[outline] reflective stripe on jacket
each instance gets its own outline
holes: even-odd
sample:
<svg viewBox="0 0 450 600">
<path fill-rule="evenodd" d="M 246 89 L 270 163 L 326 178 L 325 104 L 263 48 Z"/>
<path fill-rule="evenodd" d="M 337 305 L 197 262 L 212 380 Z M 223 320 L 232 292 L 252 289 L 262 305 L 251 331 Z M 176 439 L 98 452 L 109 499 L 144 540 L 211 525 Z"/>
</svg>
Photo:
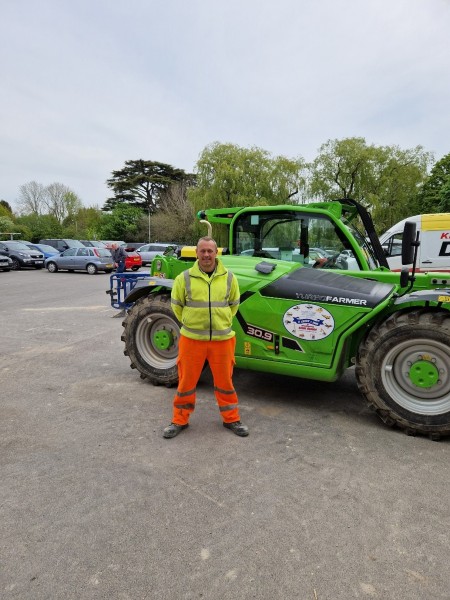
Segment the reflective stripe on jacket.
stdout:
<svg viewBox="0 0 450 600">
<path fill-rule="evenodd" d="M 191 339 L 204 340 L 225 340 L 233 337 L 235 333 L 231 328 L 232 320 L 238 309 L 240 296 L 238 283 L 236 278 L 232 272 L 227 270 L 219 259 L 216 259 L 216 270 L 211 277 L 201 271 L 196 260 L 193 267 L 178 275 L 174 282 L 171 295 L 171 305 L 175 315 L 182 325 L 181 334 Z"/>
</svg>

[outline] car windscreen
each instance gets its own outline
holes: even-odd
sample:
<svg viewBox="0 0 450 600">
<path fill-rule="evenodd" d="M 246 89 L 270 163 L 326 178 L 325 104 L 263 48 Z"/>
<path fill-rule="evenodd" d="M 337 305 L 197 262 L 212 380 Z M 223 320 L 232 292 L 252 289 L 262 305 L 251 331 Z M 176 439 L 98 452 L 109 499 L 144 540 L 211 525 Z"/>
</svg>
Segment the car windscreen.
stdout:
<svg viewBox="0 0 450 600">
<path fill-rule="evenodd" d="M 42 252 L 48 252 L 55 253 L 59 252 L 52 246 L 48 245 L 41 245 L 38 247 L 39 246 L 35 246 L 36 248 Z"/>
<path fill-rule="evenodd" d="M 26 251 L 30 251 L 30 248 L 25 244 L 18 242 L 7 242 L 7 246 L 8 246 L 10 250 L 15 250 L 20 251 L 24 250 Z"/>
</svg>

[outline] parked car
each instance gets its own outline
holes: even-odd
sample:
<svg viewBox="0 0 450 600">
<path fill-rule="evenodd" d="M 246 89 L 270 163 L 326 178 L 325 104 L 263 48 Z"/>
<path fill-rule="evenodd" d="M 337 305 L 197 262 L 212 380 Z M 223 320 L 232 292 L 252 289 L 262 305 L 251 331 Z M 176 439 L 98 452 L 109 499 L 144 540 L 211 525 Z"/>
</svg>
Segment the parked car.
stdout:
<svg viewBox="0 0 450 600">
<path fill-rule="evenodd" d="M 12 268 L 12 261 L 8 256 L 0 254 L 0 270 L 5 271 L 10 271 Z"/>
<path fill-rule="evenodd" d="M 135 271 L 139 270 L 142 265 L 142 260 L 141 256 L 137 252 L 131 251 L 130 252 L 126 251 L 127 257 L 126 255 L 125 264 L 125 270 L 129 269 L 133 271 Z"/>
<path fill-rule="evenodd" d="M 142 246 L 146 244 L 146 242 L 126 242 L 122 244 L 121 244 L 127 252 L 128 251 L 135 251 Z"/>
<path fill-rule="evenodd" d="M 43 253 L 44 257 L 44 260 L 51 257 L 52 256 L 59 254 L 58 250 L 52 246 L 44 244 L 34 244 L 30 242 L 24 242 L 30 249 L 39 251 L 39 252 Z"/>
<path fill-rule="evenodd" d="M 61 252 L 69 248 L 81 248 L 86 247 L 79 240 L 69 239 L 58 239 L 52 238 L 54 239 L 41 239 L 38 243 L 49 245 L 54 247 L 60 252 Z"/>
<path fill-rule="evenodd" d="M 31 249 L 24 243 L 16 241 L 2 241 L 0 244 L 0 254 L 9 256 L 12 262 L 12 269 L 18 270 L 24 267 L 30 267 L 40 269 L 44 266 L 44 257 L 43 253 Z"/>
<path fill-rule="evenodd" d="M 104 271 L 108 273 L 112 272 L 114 265 L 110 251 L 102 248 L 88 248 L 83 246 L 82 248 L 70 248 L 59 254 L 45 260 L 45 265 L 50 273 L 54 273 L 60 270 L 74 271 L 81 270 L 93 275 L 100 271 Z"/>
<path fill-rule="evenodd" d="M 142 265 L 151 265 L 153 260 L 156 255 L 162 255 L 169 246 L 173 246 L 177 247 L 180 245 L 176 243 L 149 243 L 141 246 L 136 250 L 140 255 L 142 259 Z"/>
<path fill-rule="evenodd" d="M 124 241 L 108 240 L 101 240 L 102 244 L 103 242 L 107 248 L 110 249 L 112 248 L 112 245 L 117 243 L 119 246 L 125 244 L 125 242 Z"/>
<path fill-rule="evenodd" d="M 83 245 L 87 247 L 94 247 L 103 248 L 107 248 L 106 244 L 101 241 L 97 240 L 80 240 Z"/>
</svg>

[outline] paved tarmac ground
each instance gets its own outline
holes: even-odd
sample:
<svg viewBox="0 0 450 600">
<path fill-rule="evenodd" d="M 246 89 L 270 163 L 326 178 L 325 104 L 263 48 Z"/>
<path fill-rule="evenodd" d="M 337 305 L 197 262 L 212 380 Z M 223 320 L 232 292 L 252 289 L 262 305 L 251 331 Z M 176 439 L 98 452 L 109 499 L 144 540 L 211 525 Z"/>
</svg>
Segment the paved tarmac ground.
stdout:
<svg viewBox="0 0 450 600">
<path fill-rule="evenodd" d="M 198 390 L 198 405 L 189 428 L 173 440 L 162 439 L 162 429 L 170 422 L 173 389 L 155 387 L 141 380 L 123 353 L 121 320 L 109 305 L 109 276 L 35 271 L 0 273 L 1 342 L 0 347 L 0 466 L 0 597 L 4 600 L 78 599 L 327 600 L 374 599 L 440 600 L 450 598 L 450 441 L 433 442 L 424 437 L 411 437 L 387 427 L 365 407 L 351 371 L 336 385 L 236 370 L 235 382 L 240 398 L 242 420 L 250 427 L 250 437 L 241 439 L 222 427 L 213 396 L 209 372 L 203 373 Z"/>
</svg>

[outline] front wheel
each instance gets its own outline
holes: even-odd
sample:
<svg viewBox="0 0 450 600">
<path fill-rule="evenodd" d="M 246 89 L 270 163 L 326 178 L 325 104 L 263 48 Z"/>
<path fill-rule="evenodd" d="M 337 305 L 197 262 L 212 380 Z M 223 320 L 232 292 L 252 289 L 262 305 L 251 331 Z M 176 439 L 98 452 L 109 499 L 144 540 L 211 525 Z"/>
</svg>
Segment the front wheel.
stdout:
<svg viewBox="0 0 450 600">
<path fill-rule="evenodd" d="M 171 309 L 169 294 L 160 294 L 140 298 L 129 311 L 123 323 L 124 330 L 121 338 L 125 343 L 125 355 L 129 356 L 132 368 L 136 368 L 140 373 L 142 378 L 146 378 L 155 385 L 165 385 L 169 387 L 177 384 L 178 378 L 177 366 L 178 344 L 180 333 L 180 326 Z"/>
<path fill-rule="evenodd" d="M 14 270 L 20 270 L 21 268 L 21 267 L 20 263 L 16 257 L 11 257 L 12 263 L 11 268 Z"/>
<path fill-rule="evenodd" d="M 410 434 L 424 433 L 435 439 L 445 435 L 450 435 L 450 315 L 446 312 L 423 309 L 405 313 L 395 313 L 371 331 L 358 352 L 356 374 L 359 389 L 385 423 L 398 426 Z"/>
<path fill-rule="evenodd" d="M 57 267 L 56 263 L 52 262 L 48 262 L 50 263 L 47 263 L 47 268 L 48 272 L 52 273 L 56 273 L 58 271 L 58 267 Z"/>
</svg>

